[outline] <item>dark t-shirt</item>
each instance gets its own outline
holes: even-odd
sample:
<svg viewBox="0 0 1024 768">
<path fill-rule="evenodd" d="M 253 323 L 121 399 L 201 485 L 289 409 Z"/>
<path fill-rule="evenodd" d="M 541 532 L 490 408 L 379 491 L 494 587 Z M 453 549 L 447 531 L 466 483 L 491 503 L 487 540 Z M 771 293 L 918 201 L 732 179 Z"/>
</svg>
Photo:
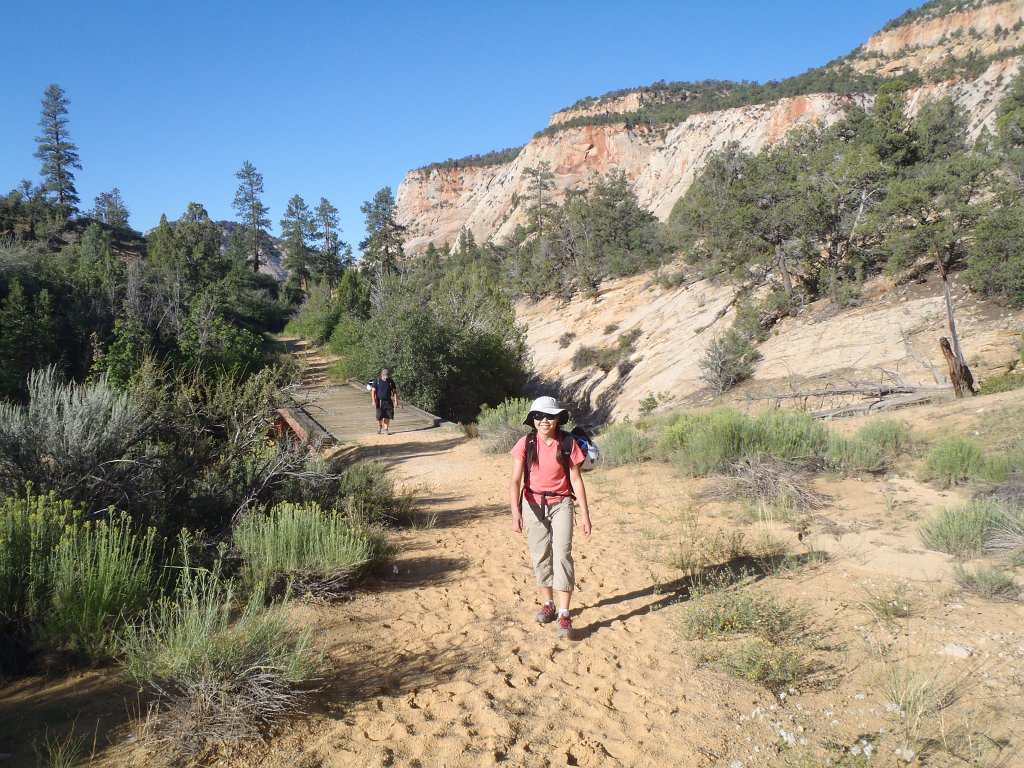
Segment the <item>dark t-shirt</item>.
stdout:
<svg viewBox="0 0 1024 768">
<path fill-rule="evenodd" d="M 386 380 L 379 378 L 375 378 L 372 383 L 377 392 L 377 401 L 382 404 L 391 402 L 392 393 L 397 393 L 397 386 L 392 378 Z"/>
</svg>

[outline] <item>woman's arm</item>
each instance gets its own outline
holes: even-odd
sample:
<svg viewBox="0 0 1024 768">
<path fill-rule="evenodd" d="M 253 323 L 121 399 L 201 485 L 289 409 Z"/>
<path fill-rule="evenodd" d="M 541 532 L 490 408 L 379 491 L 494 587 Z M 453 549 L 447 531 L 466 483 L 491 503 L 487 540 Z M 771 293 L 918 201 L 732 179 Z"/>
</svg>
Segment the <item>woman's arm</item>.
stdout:
<svg viewBox="0 0 1024 768">
<path fill-rule="evenodd" d="M 579 466 L 577 465 L 571 467 L 569 474 L 569 479 L 581 513 L 581 524 L 582 530 L 585 536 L 589 537 L 592 531 L 592 526 L 585 486 Z"/>
<path fill-rule="evenodd" d="M 509 492 L 510 507 L 512 515 L 512 528 L 514 532 L 521 533 L 523 529 L 522 524 L 521 492 L 524 469 L 524 460 L 518 457 L 514 457 L 513 462 Z"/>
</svg>

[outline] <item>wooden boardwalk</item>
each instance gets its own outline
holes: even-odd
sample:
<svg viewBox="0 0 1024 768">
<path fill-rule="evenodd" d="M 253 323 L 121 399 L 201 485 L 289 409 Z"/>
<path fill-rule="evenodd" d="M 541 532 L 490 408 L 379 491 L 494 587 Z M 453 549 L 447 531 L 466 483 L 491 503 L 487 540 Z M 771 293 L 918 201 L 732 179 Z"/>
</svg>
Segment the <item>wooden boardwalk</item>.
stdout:
<svg viewBox="0 0 1024 768">
<path fill-rule="evenodd" d="M 325 371 L 330 362 L 314 347 L 303 340 L 293 339 L 280 340 L 304 367 L 303 385 L 296 398 L 303 403 L 306 414 L 337 443 L 351 442 L 372 435 L 376 437 L 377 426 L 370 393 L 365 386 L 350 383 L 340 384 L 328 381 Z M 396 410 L 391 426 L 392 435 L 434 428 L 441 422 L 438 418 L 417 408 L 404 404 Z M 401 382 L 397 381 L 401 403 Z"/>
</svg>

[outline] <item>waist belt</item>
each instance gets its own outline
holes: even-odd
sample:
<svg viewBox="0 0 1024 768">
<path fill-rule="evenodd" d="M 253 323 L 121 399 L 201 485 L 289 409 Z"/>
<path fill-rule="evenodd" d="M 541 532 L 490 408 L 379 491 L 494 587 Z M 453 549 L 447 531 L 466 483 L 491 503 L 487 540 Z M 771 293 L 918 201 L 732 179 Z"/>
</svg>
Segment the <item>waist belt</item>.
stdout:
<svg viewBox="0 0 1024 768">
<path fill-rule="evenodd" d="M 544 506 L 548 505 L 548 496 L 559 500 L 563 500 L 567 498 L 575 499 L 575 497 L 571 492 L 567 493 L 549 492 L 537 492 L 527 487 L 524 487 L 524 495 L 529 494 L 535 498 L 540 497 L 540 505 Z"/>
</svg>

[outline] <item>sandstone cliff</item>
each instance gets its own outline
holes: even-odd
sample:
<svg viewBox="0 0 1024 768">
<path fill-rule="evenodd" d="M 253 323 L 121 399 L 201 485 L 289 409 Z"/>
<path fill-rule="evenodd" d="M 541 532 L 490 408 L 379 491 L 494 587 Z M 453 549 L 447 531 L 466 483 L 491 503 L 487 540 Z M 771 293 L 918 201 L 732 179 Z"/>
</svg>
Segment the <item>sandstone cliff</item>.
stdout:
<svg viewBox="0 0 1024 768">
<path fill-rule="evenodd" d="M 478 242 L 504 240 L 525 217 L 525 169 L 547 161 L 553 170 L 556 193 L 586 185 L 591 177 L 615 169 L 622 170 L 633 183 L 641 204 L 664 220 L 711 153 L 733 140 L 752 153 L 797 127 L 809 123 L 826 125 L 837 120 L 851 103 L 870 106 L 870 96 L 847 97 L 834 94 L 813 94 L 769 103 L 693 115 L 679 125 L 652 128 L 617 124 L 574 127 L 534 138 L 508 164 L 484 167 L 439 168 L 408 173 L 396 192 L 397 220 L 408 228 L 406 251 L 411 254 L 422 253 L 429 244 L 454 243 L 463 226 L 471 230 Z M 993 125 L 995 110 L 1023 59 L 1010 53 L 1024 44 L 1024 3 L 1014 0 L 913 23 L 877 34 L 847 59 L 860 71 L 894 75 L 914 68 L 927 73 L 953 56 L 1009 54 L 991 63 L 979 78 L 936 81 L 909 93 L 909 109 L 913 115 L 925 99 L 951 95 L 969 111 L 972 136 Z M 632 112 L 661 97 L 648 88 L 605 99 L 596 99 L 555 114 L 550 123 L 557 124 L 582 114 Z M 677 100 L 686 100 L 686 93 L 674 95 Z"/>
</svg>

